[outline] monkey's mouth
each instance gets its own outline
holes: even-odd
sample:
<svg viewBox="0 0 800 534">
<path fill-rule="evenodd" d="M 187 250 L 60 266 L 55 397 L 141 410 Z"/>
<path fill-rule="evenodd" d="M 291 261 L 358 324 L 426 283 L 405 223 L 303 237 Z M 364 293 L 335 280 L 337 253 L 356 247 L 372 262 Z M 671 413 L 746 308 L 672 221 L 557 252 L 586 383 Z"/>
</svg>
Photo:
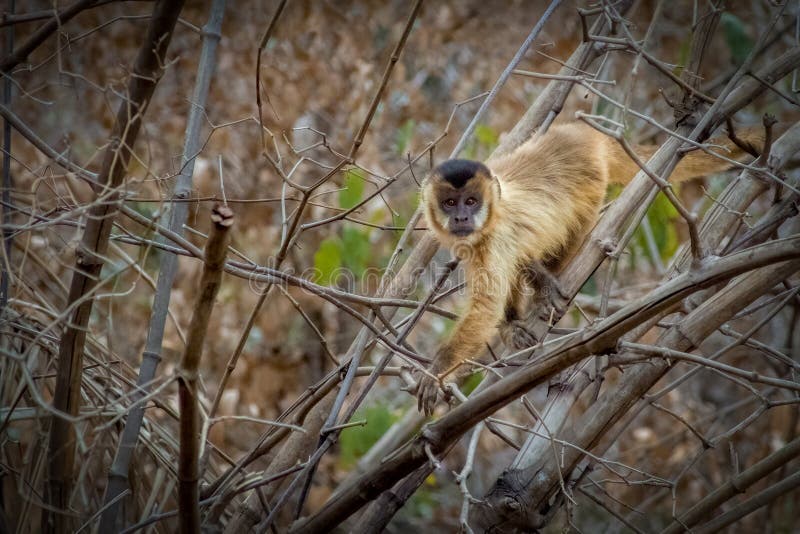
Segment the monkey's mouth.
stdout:
<svg viewBox="0 0 800 534">
<path fill-rule="evenodd" d="M 473 227 L 457 227 L 450 230 L 451 234 L 452 234 L 458 237 L 465 237 L 473 233 L 474 229 Z"/>
</svg>

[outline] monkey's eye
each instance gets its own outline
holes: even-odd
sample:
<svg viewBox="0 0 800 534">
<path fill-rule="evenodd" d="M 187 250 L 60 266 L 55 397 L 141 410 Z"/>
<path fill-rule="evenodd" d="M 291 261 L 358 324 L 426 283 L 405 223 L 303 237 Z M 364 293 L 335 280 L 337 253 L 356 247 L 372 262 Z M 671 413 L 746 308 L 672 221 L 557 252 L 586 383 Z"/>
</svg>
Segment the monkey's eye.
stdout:
<svg viewBox="0 0 800 534">
<path fill-rule="evenodd" d="M 473 197 L 468 197 L 465 202 L 467 206 L 472 206 L 476 204 L 477 204 L 477 199 L 476 199 Z"/>
<path fill-rule="evenodd" d="M 444 206 L 453 208 L 456 204 L 456 200 L 451 198 L 446 200 L 443 203 Z"/>
</svg>

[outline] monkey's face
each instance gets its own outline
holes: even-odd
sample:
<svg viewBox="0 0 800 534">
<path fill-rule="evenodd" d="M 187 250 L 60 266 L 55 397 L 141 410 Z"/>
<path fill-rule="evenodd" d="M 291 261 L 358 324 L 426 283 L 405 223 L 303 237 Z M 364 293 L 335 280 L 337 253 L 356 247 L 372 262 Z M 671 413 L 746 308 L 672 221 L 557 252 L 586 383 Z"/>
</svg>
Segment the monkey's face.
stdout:
<svg viewBox="0 0 800 534">
<path fill-rule="evenodd" d="M 451 190 L 453 191 L 443 191 L 440 200 L 440 209 L 447 222 L 446 227 L 450 233 L 457 237 L 466 237 L 482 226 L 486 218 L 486 211 L 484 203 L 474 191 Z"/>
<path fill-rule="evenodd" d="M 423 188 L 423 200 L 427 220 L 430 227 L 444 244 L 450 244 L 459 241 L 474 242 L 490 226 L 499 196 L 499 186 L 496 179 L 492 177 L 490 171 L 483 164 L 467 160 L 449 160 L 436 167 Z"/>
</svg>

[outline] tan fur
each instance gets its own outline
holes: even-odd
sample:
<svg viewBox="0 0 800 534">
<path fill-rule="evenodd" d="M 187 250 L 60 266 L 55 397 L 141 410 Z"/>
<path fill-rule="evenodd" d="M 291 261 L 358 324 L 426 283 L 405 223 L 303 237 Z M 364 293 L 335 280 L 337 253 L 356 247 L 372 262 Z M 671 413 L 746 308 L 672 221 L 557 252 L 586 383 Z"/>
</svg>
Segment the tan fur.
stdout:
<svg viewBox="0 0 800 534">
<path fill-rule="evenodd" d="M 544 136 L 532 138 L 509 155 L 486 162 L 495 180 L 470 180 L 464 187 L 473 187 L 485 202 L 488 213 L 484 224 L 467 237 L 457 238 L 447 231 L 447 217 L 440 209 L 438 199 L 443 189 L 453 187 L 431 175 L 423 187 L 422 202 L 428 226 L 443 246 L 448 247 L 463 260 L 470 299 L 467 310 L 457 325 L 451 337 L 439 350 L 431 367 L 431 373 L 440 374 L 467 359 L 476 357 L 483 351 L 499 324 L 508 318 L 507 306 L 518 306 L 524 267 L 532 262 L 539 262 L 553 269 L 580 244 L 595 223 L 609 183 L 627 184 L 639 169 L 617 142 L 583 123 L 578 122 L 552 126 Z M 684 157 L 670 178 L 672 182 L 690 179 L 726 169 L 731 165 L 701 151 L 693 151 Z M 432 409 L 430 397 L 438 386 L 428 378 L 422 378 L 418 392 L 421 406 L 427 412 Z M 715 140 L 729 150 L 728 157 L 735 159 L 743 155 L 730 141 Z M 655 147 L 637 147 L 636 151 L 645 162 L 655 151 Z M 757 145 L 761 142 L 749 131 L 747 138 Z"/>
</svg>

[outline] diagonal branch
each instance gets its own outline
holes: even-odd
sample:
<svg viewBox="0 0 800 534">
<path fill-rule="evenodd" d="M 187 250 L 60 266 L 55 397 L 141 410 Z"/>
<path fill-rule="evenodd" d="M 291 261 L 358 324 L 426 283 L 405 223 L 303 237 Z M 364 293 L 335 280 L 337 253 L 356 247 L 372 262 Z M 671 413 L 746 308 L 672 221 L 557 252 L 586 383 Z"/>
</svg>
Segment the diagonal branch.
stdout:
<svg viewBox="0 0 800 534">
<path fill-rule="evenodd" d="M 604 353 L 614 350 L 619 337 L 636 326 L 663 312 L 693 293 L 705 287 L 709 287 L 751 270 L 787 260 L 800 258 L 800 235 L 783 240 L 772 242 L 722 258 L 714 263 L 683 274 L 664 284 L 642 299 L 627 306 L 608 318 L 589 328 L 546 344 L 542 352 L 535 360 L 489 387 L 423 429 L 422 433 L 391 457 L 365 474 L 357 484 L 328 501 L 317 514 L 294 525 L 291 532 L 325 532 L 330 525 L 337 524 L 409 473 L 427 461 L 426 447 L 435 455 L 444 451 L 474 425 L 553 375 L 593 354 Z M 793 262 L 789 267 L 796 268 Z"/>
<path fill-rule="evenodd" d="M 791 442 L 734 477 L 698 502 L 677 520 L 663 530 L 661 534 L 678 534 L 697 524 L 720 505 L 739 493 L 743 493 L 746 489 L 772 472 L 800 455 L 800 438 L 796 438 Z"/>
</svg>

